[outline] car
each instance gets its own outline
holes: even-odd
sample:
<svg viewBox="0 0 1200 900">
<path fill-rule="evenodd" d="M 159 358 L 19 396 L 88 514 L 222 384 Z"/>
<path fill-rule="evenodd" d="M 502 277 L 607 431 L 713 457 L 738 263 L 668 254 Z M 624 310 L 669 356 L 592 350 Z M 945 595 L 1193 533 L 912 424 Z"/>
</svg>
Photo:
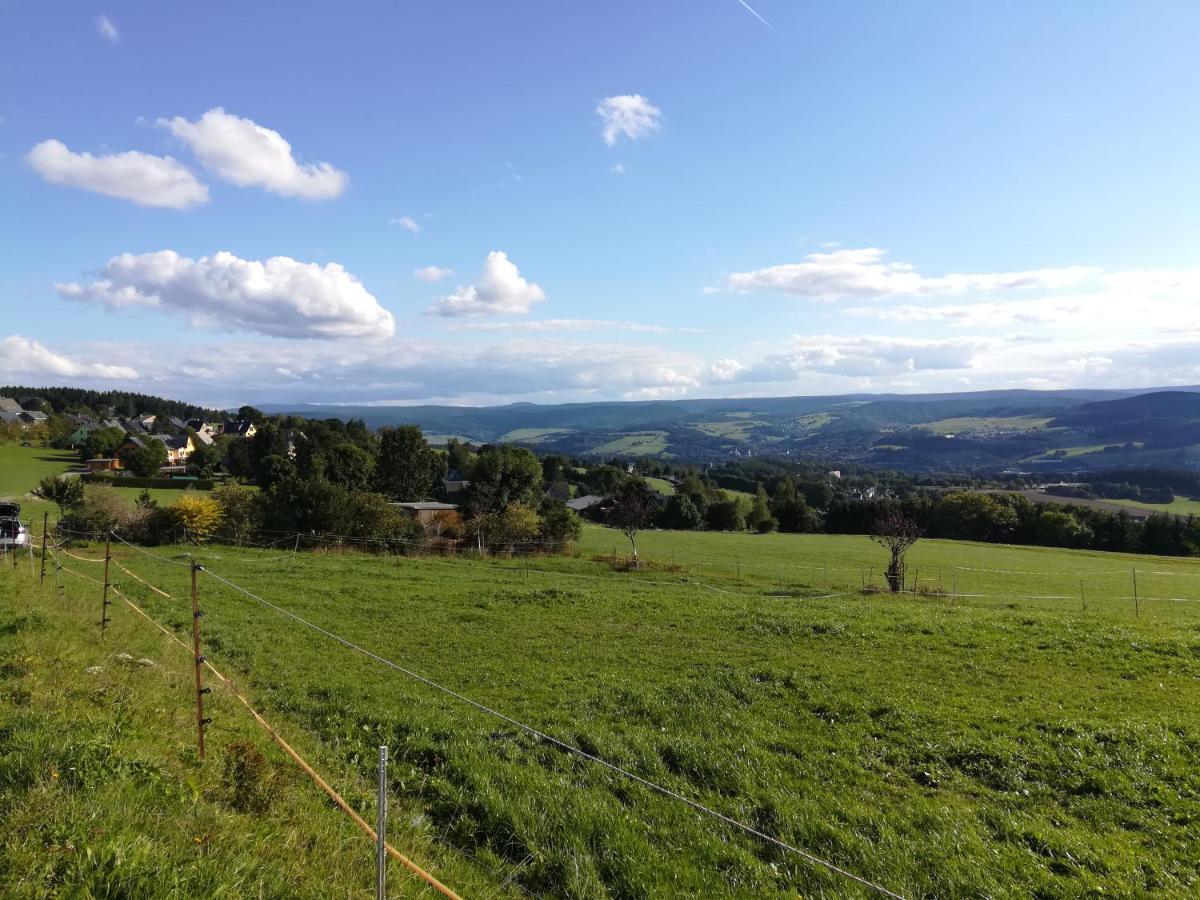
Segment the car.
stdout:
<svg viewBox="0 0 1200 900">
<path fill-rule="evenodd" d="M 24 525 L 20 520 L 20 504 L 4 502 L 0 505 L 0 549 L 18 548 L 28 546 L 29 542 L 29 535 Z"/>
</svg>

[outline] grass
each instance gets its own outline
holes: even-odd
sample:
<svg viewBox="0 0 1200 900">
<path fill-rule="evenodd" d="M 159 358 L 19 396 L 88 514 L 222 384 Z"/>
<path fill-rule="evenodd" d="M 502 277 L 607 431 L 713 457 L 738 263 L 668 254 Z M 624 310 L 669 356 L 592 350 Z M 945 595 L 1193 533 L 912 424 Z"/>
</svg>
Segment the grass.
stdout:
<svg viewBox="0 0 1200 900">
<path fill-rule="evenodd" d="M 673 484 L 665 479 L 652 476 L 644 476 L 644 480 L 651 488 L 664 495 L 669 496 L 675 494 L 675 488 Z"/>
<path fill-rule="evenodd" d="M 594 448 L 590 454 L 603 456 L 618 455 L 635 456 L 661 454 L 665 452 L 668 445 L 666 432 L 658 431 L 648 431 L 646 432 L 632 432 L 613 439 Z"/>
<path fill-rule="evenodd" d="M 57 520 L 58 512 L 56 505 L 36 498 L 30 492 L 43 477 L 58 475 L 78 466 L 79 458 L 77 454 L 67 451 L 33 447 L 23 447 L 17 444 L 0 444 L 0 499 L 13 499 L 21 504 L 21 519 L 40 524 L 43 512 L 48 512 L 52 521 Z M 161 506 L 171 505 L 184 493 L 186 489 L 153 488 L 148 490 L 151 497 Z M 143 489 L 122 486 L 117 482 L 121 495 L 132 505 Z"/>
<path fill-rule="evenodd" d="M 927 423 L 922 426 L 937 434 L 962 434 L 1016 432 L 1026 432 L 1044 429 L 1053 419 L 1033 416 L 1013 416 L 1011 417 L 955 417 Z"/>
<path fill-rule="evenodd" d="M 1121 505 L 1171 513 L 1177 515 L 1188 515 L 1195 514 L 1200 515 L 1200 500 L 1181 497 L 1176 497 L 1170 504 L 1163 504 L 1146 503 L 1140 501 L 1124 500 L 1112 501 Z"/>
<path fill-rule="evenodd" d="M 629 546 L 616 531 L 587 527 L 577 556 L 532 560 L 405 559 L 332 552 L 285 557 L 218 547 L 201 554 L 209 569 L 324 627 L 495 708 L 910 896 L 1195 896 L 1200 879 L 1200 604 L 1171 599 L 1200 600 L 1200 561 L 923 541 L 911 553 L 923 589 L 956 588 L 964 597 L 862 595 L 863 578 L 878 580 L 883 551 L 863 537 L 649 532 L 638 539 L 646 565 L 641 573 L 617 572 L 601 558 Z M 235 673 L 265 708 L 306 736 L 306 744 L 365 783 L 378 742 L 391 746 L 398 801 L 424 819 L 426 834 L 479 859 L 485 872 L 511 872 L 526 891 L 563 896 L 844 896 L 848 884 L 591 764 L 537 743 L 516 729 L 345 649 L 202 576 L 206 654 Z M 186 590 L 187 568 L 123 550 L 123 563 L 178 596 Z M 180 631 L 191 626 L 187 608 L 138 588 L 135 594 L 153 614 Z M 188 702 L 185 682 L 158 684 L 158 704 Z M 212 740 L 224 742 L 238 715 L 218 711 Z M 118 607 L 113 628 L 130 637 L 144 627 Z M 69 584 L 67 601 L 95 613 L 92 585 L 77 602 Z M 1140 609 L 1130 599 L 1133 566 L 1139 567 Z M 47 606 L 26 589 L 18 602 Z M 4 840 L 22 840 L 6 823 Z"/>
<path fill-rule="evenodd" d="M 570 433 L 570 429 L 558 428 L 523 428 L 510 431 L 498 439 L 502 442 L 535 443 L 560 434 Z"/>
</svg>

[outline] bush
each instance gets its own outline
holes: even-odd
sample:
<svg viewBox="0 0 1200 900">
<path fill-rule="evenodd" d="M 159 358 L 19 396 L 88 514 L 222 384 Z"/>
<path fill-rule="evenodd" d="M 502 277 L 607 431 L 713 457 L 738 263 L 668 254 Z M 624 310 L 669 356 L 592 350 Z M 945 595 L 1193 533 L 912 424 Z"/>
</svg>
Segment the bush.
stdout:
<svg viewBox="0 0 1200 900">
<path fill-rule="evenodd" d="M 115 487 L 177 489 L 191 487 L 197 490 L 213 490 L 217 483 L 214 479 L 183 479 L 144 477 L 125 475 L 115 475 L 104 473 L 83 473 L 78 478 L 85 483 L 109 485 Z"/>
<path fill-rule="evenodd" d="M 579 516 L 561 500 L 546 498 L 539 507 L 541 522 L 538 536 L 546 545 L 546 551 L 560 552 L 567 544 L 578 540 L 582 532 L 582 523 Z"/>
<path fill-rule="evenodd" d="M 218 536 L 224 540 L 236 543 L 242 543 L 253 539 L 261 524 L 260 510 L 256 500 L 255 492 L 231 483 L 222 485 L 213 492 L 212 498 L 221 507 L 221 521 Z"/>
<path fill-rule="evenodd" d="M 187 492 L 168 509 L 171 519 L 184 530 L 185 534 L 198 542 L 205 542 L 216 534 L 222 523 L 222 505 L 214 498 L 195 493 Z"/>
</svg>

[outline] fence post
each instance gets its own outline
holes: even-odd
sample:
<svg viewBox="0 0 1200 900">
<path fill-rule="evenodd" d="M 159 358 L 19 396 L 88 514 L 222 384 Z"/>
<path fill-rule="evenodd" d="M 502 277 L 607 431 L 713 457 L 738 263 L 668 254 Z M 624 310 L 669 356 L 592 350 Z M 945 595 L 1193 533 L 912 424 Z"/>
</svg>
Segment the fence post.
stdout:
<svg viewBox="0 0 1200 900">
<path fill-rule="evenodd" d="M 44 590 L 44 584 L 46 573 L 46 558 L 47 552 L 46 548 L 47 542 L 48 518 L 48 512 L 44 512 L 43 527 L 41 546 L 41 557 L 39 587 Z"/>
<path fill-rule="evenodd" d="M 388 807 L 387 786 L 388 747 L 384 745 L 379 747 L 378 766 L 378 785 L 376 843 L 376 900 L 386 900 L 386 865 L 387 859 L 386 848 L 387 812 Z"/>
<path fill-rule="evenodd" d="M 111 621 L 107 614 L 107 610 L 110 604 L 109 597 L 110 582 L 109 579 L 109 569 L 111 554 L 111 532 L 106 532 L 105 554 L 104 561 L 104 579 L 102 593 L 102 612 L 100 621 L 101 633 L 101 639 L 105 636 L 106 628 L 107 624 Z"/>
<path fill-rule="evenodd" d="M 1134 567 L 1132 571 L 1133 581 L 1133 597 L 1135 605 L 1135 619 L 1140 617 L 1138 592 L 1137 573 L 1136 567 Z"/>
<path fill-rule="evenodd" d="M 952 570 L 952 596 L 957 598 L 958 594 L 957 589 L 957 567 Z"/>
<path fill-rule="evenodd" d="M 1080 580 L 1080 591 L 1082 607 L 1083 610 L 1086 611 L 1086 598 L 1084 590 L 1084 579 L 1081 575 Z"/>
<path fill-rule="evenodd" d="M 204 708 L 203 697 L 212 690 L 203 685 L 203 665 L 206 658 L 201 654 L 200 621 L 202 613 L 198 605 L 197 573 L 203 568 L 193 561 L 191 568 L 191 598 L 193 617 L 193 641 L 195 668 L 195 684 L 197 709 L 198 747 L 200 760 L 205 757 L 205 726 L 212 720 L 204 717 Z"/>
</svg>

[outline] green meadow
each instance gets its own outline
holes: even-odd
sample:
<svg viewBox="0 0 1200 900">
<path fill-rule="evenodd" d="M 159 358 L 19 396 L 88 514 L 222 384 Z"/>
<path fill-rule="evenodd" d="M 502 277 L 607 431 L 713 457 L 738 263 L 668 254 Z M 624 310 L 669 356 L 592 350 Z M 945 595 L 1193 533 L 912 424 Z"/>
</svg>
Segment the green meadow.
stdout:
<svg viewBox="0 0 1200 900">
<path fill-rule="evenodd" d="M 178 598 L 186 597 L 189 551 L 213 574 L 200 576 L 206 655 L 234 675 L 273 721 L 355 789 L 367 809 L 376 745 L 389 744 L 400 842 L 470 896 L 482 881 L 555 897 L 865 896 L 857 885 L 559 748 L 310 630 L 214 578 L 224 579 L 439 684 L 906 896 L 1195 896 L 1200 882 L 1200 566 L 1197 561 L 925 541 L 912 550 L 910 568 L 922 592 L 897 597 L 862 589 L 880 581 L 883 551 L 863 537 L 648 532 L 640 536 L 642 568 L 628 572 L 624 537 L 589 526 L 575 556 L 522 559 L 370 556 L 342 548 L 292 555 L 217 547 L 114 551 L 121 564 Z M 62 571 L 40 595 L 25 564 L 2 572 L 6 616 L 48 622 L 55 647 L 5 675 L 4 689 L 30 700 L 4 709 L 36 728 L 64 728 L 78 715 L 100 723 L 116 711 L 35 699 L 53 676 L 87 682 L 82 671 L 128 645 L 178 669 L 127 701 L 130 741 L 163 788 L 154 795 L 109 775 L 96 789 L 134 824 L 70 831 L 75 850 L 91 849 L 103 871 L 138 841 L 163 841 L 204 802 L 223 841 L 193 859 L 184 841 L 165 850 L 190 878 L 234 877 L 248 865 L 234 836 L 287 834 L 291 845 L 335 832 L 361 854 L 350 827 L 294 785 L 280 813 L 230 816 L 220 805 L 221 762 L 189 758 L 187 655 L 119 605 L 104 646 L 97 639 L 98 587 Z M 58 798 L 46 770 L 61 763 L 47 739 L 14 748 L 8 736 L 0 758 L 31 773 L 15 782 L 0 769 L 4 805 L 0 841 L 32 858 L 27 825 L 42 815 L 61 823 L 90 802 L 88 795 Z M 190 609 L 119 574 L 124 591 L 180 634 L 191 626 Z M 217 689 L 210 742 L 255 737 L 243 712 Z M 363 863 L 327 857 L 333 893 L 362 891 Z M 147 706 L 177 725 L 170 738 L 142 744 L 136 722 Z M 323 850 L 288 877 L 319 877 Z M 97 564 L 62 558 L 76 572 L 95 575 Z M 272 777 L 294 778 L 285 761 L 272 758 Z M 171 823 L 148 838 L 136 821 Z M 4 641 L 36 640 L 10 623 Z M 148 849 L 140 864 L 151 879 L 158 858 Z M 71 551 L 96 558 L 96 545 Z M 67 883 L 85 876 L 67 865 Z"/>
</svg>

